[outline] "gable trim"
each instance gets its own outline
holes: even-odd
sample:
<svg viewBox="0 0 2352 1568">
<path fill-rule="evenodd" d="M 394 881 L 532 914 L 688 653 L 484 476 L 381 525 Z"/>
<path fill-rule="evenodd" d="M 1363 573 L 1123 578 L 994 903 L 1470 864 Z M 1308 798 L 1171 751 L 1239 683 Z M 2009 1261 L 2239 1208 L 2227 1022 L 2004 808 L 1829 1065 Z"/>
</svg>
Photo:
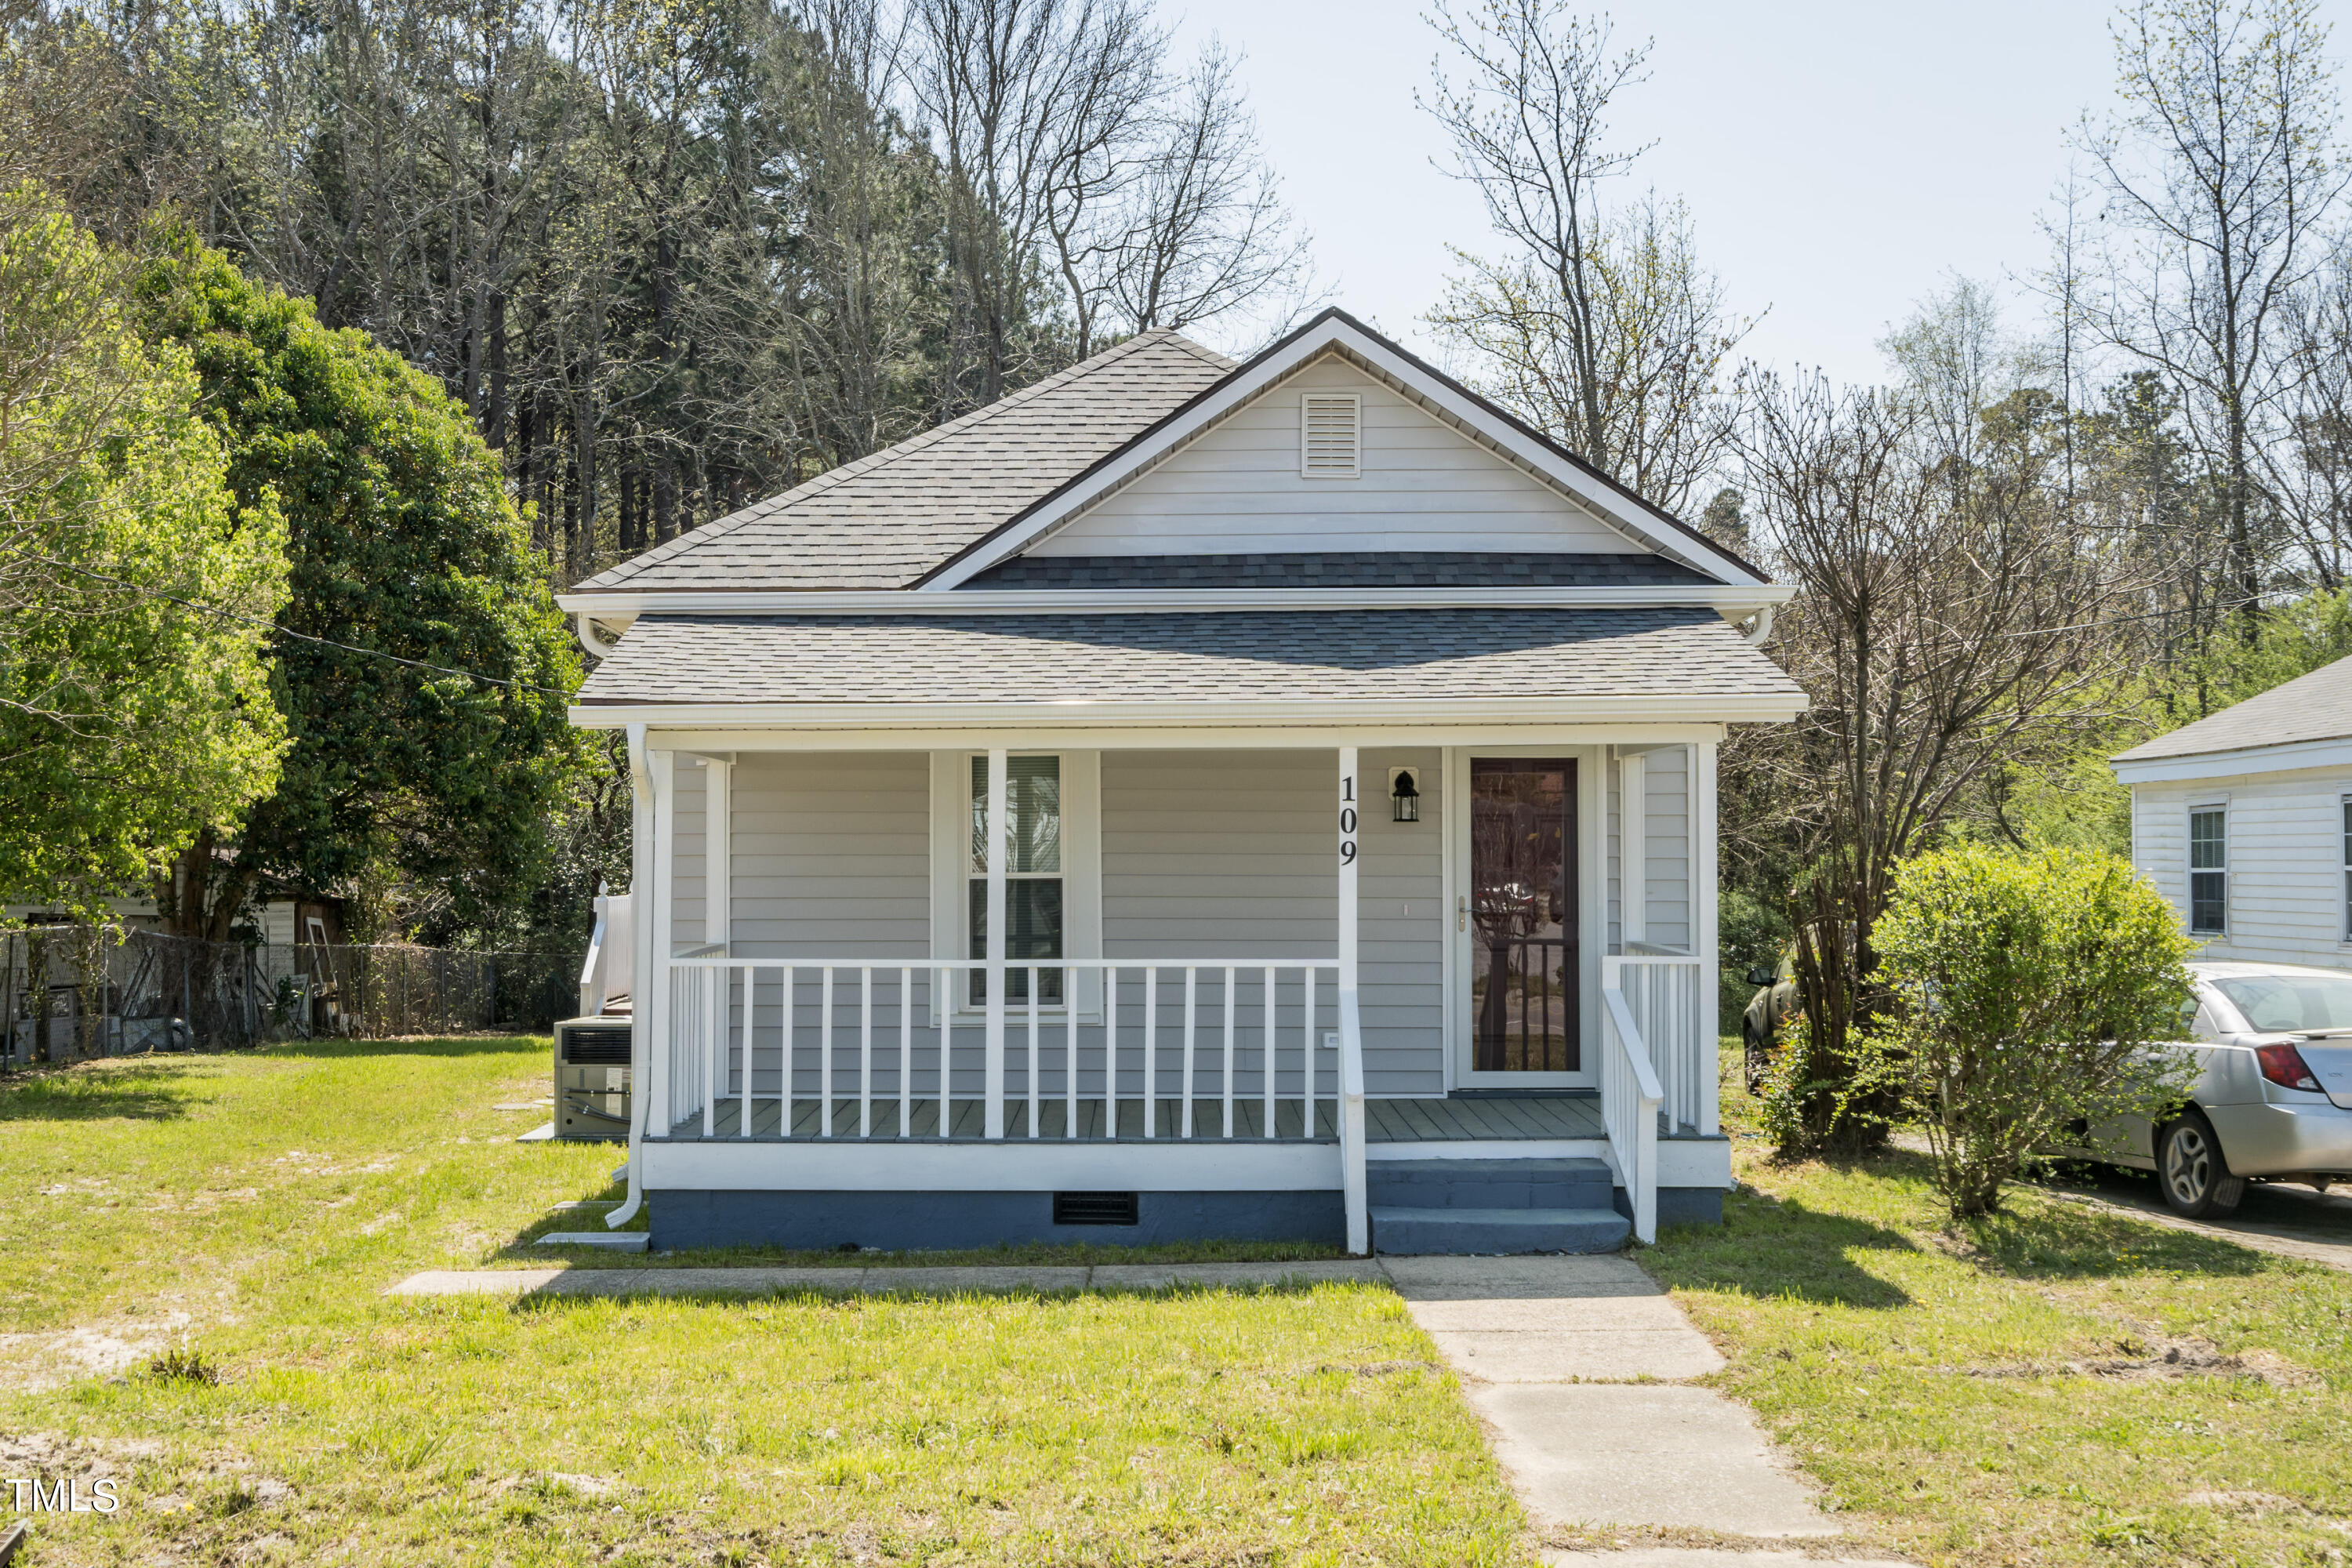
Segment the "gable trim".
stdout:
<svg viewBox="0 0 2352 1568">
<path fill-rule="evenodd" d="M 1015 554 L 1326 353 L 1338 353 L 1471 437 L 1546 481 L 1605 526 L 1733 585 L 1763 586 L 1770 581 L 1759 568 L 1732 554 L 1478 395 L 1334 307 L 1187 401 L 993 531 L 928 572 L 911 586 L 918 593 L 947 590 Z"/>
</svg>

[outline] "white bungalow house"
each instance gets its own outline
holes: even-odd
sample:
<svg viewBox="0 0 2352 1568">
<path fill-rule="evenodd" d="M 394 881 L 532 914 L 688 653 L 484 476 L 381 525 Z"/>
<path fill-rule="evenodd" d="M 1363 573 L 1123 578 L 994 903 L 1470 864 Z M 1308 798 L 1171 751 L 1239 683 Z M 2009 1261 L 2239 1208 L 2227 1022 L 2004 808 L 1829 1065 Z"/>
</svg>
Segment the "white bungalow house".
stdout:
<svg viewBox="0 0 2352 1568">
<path fill-rule="evenodd" d="M 1726 725 L 1789 720 L 1805 699 L 1758 647 L 1787 590 L 1383 338 L 1333 310 L 1244 363 L 1154 330 L 976 413 L 711 523 L 583 583 L 562 600 L 601 661 L 572 710 L 576 724 L 626 731 L 635 784 L 635 1095 L 624 1222 L 647 1203 L 655 1245 L 948 1247 L 1041 1238 L 1323 1237 L 1358 1252 L 1607 1248 L 1664 1220 L 1717 1218 L 1731 1164 L 1717 1123 L 1715 765 Z"/>
<path fill-rule="evenodd" d="M 2119 780 L 2130 787 L 2134 865 L 2171 900 L 2207 958 L 2352 967 L 2352 659 L 2346 658 L 2118 754 L 2111 761 Z"/>
</svg>

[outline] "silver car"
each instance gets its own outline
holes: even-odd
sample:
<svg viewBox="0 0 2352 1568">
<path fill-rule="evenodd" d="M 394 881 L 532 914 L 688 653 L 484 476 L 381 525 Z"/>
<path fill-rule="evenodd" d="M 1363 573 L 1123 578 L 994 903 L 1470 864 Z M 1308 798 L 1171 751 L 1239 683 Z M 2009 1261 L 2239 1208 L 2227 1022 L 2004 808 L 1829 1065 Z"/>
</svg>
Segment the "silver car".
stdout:
<svg viewBox="0 0 2352 1568">
<path fill-rule="evenodd" d="M 2200 1068 L 2184 1107 L 2160 1124 L 2135 1116 L 2086 1131 L 2084 1144 L 2064 1153 L 2157 1173 L 2162 1198 L 2173 1211 L 2192 1218 L 2224 1213 L 2238 1205 L 2248 1180 L 2301 1182 L 2324 1190 L 2332 1182 L 2352 1182 L 2352 972 L 2263 963 L 2200 962 L 2191 963 L 2196 1003 L 2189 1041 L 2163 1048 L 2192 1053 Z"/>
</svg>

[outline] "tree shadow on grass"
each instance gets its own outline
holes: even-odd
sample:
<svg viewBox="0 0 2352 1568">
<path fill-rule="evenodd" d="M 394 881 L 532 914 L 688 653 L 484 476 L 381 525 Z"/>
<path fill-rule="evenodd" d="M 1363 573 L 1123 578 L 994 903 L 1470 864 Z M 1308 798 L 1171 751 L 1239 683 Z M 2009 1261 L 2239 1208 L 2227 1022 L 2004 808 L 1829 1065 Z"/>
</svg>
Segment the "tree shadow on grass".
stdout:
<svg viewBox="0 0 2352 1568">
<path fill-rule="evenodd" d="M 2178 1270 L 2228 1278 L 2252 1276 L 2285 1266 L 2281 1259 L 2223 1239 L 2175 1229 L 2109 1211 L 2059 1202 L 2019 1203 L 2019 1194 L 2032 1190 L 2011 1188 L 2001 1213 L 1955 1225 L 1953 1233 L 1965 1240 L 1979 1268 L 2022 1279 L 2095 1279 Z"/>
<path fill-rule="evenodd" d="M 0 1122 L 36 1121 L 172 1120 L 188 1113 L 188 1096 L 179 1091 L 204 1058 L 180 1057 L 153 1061 L 125 1062 L 118 1058 L 97 1063 L 37 1068 L 0 1078 Z"/>
<path fill-rule="evenodd" d="M 1662 1284 L 1686 1289 L 1728 1290 L 1763 1299 L 1794 1298 L 1822 1304 L 1881 1310 L 1906 1307 L 1914 1300 L 1900 1287 L 1870 1271 L 1858 1258 L 1872 1253 L 1916 1253 L 1919 1247 L 1901 1233 L 1864 1220 L 1815 1208 L 1799 1200 L 1766 1196 L 1746 1189 L 1727 1196 L 1723 1225 L 1675 1226 L 1662 1232 L 1660 1242 L 1641 1255 L 1643 1265 Z"/>
</svg>

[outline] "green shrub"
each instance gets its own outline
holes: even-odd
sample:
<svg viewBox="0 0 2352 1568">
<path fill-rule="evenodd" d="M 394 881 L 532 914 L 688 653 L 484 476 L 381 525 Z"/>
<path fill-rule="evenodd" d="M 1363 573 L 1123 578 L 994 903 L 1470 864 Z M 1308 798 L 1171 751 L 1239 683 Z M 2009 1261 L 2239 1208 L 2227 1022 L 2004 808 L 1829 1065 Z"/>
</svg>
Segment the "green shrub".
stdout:
<svg viewBox="0 0 2352 1568">
<path fill-rule="evenodd" d="M 1880 961 L 1876 974 L 1896 1003 L 1868 1038 L 1869 1077 L 1893 1089 L 1906 1112 L 1923 1122 L 1934 1153 L 1937 1183 L 1958 1217 L 1997 1208 L 2001 1187 L 2036 1151 L 2063 1142 L 2069 1122 L 2164 1112 L 2184 1089 L 2185 1060 L 2147 1050 L 2147 1043 L 2175 1036 L 2191 983 L 2182 962 L 2192 949 L 2171 906 L 2126 862 L 2107 853 L 2059 848 L 2025 856 L 1963 844 L 1914 858 L 1898 868 L 1894 900 L 1871 933 Z"/>
</svg>

